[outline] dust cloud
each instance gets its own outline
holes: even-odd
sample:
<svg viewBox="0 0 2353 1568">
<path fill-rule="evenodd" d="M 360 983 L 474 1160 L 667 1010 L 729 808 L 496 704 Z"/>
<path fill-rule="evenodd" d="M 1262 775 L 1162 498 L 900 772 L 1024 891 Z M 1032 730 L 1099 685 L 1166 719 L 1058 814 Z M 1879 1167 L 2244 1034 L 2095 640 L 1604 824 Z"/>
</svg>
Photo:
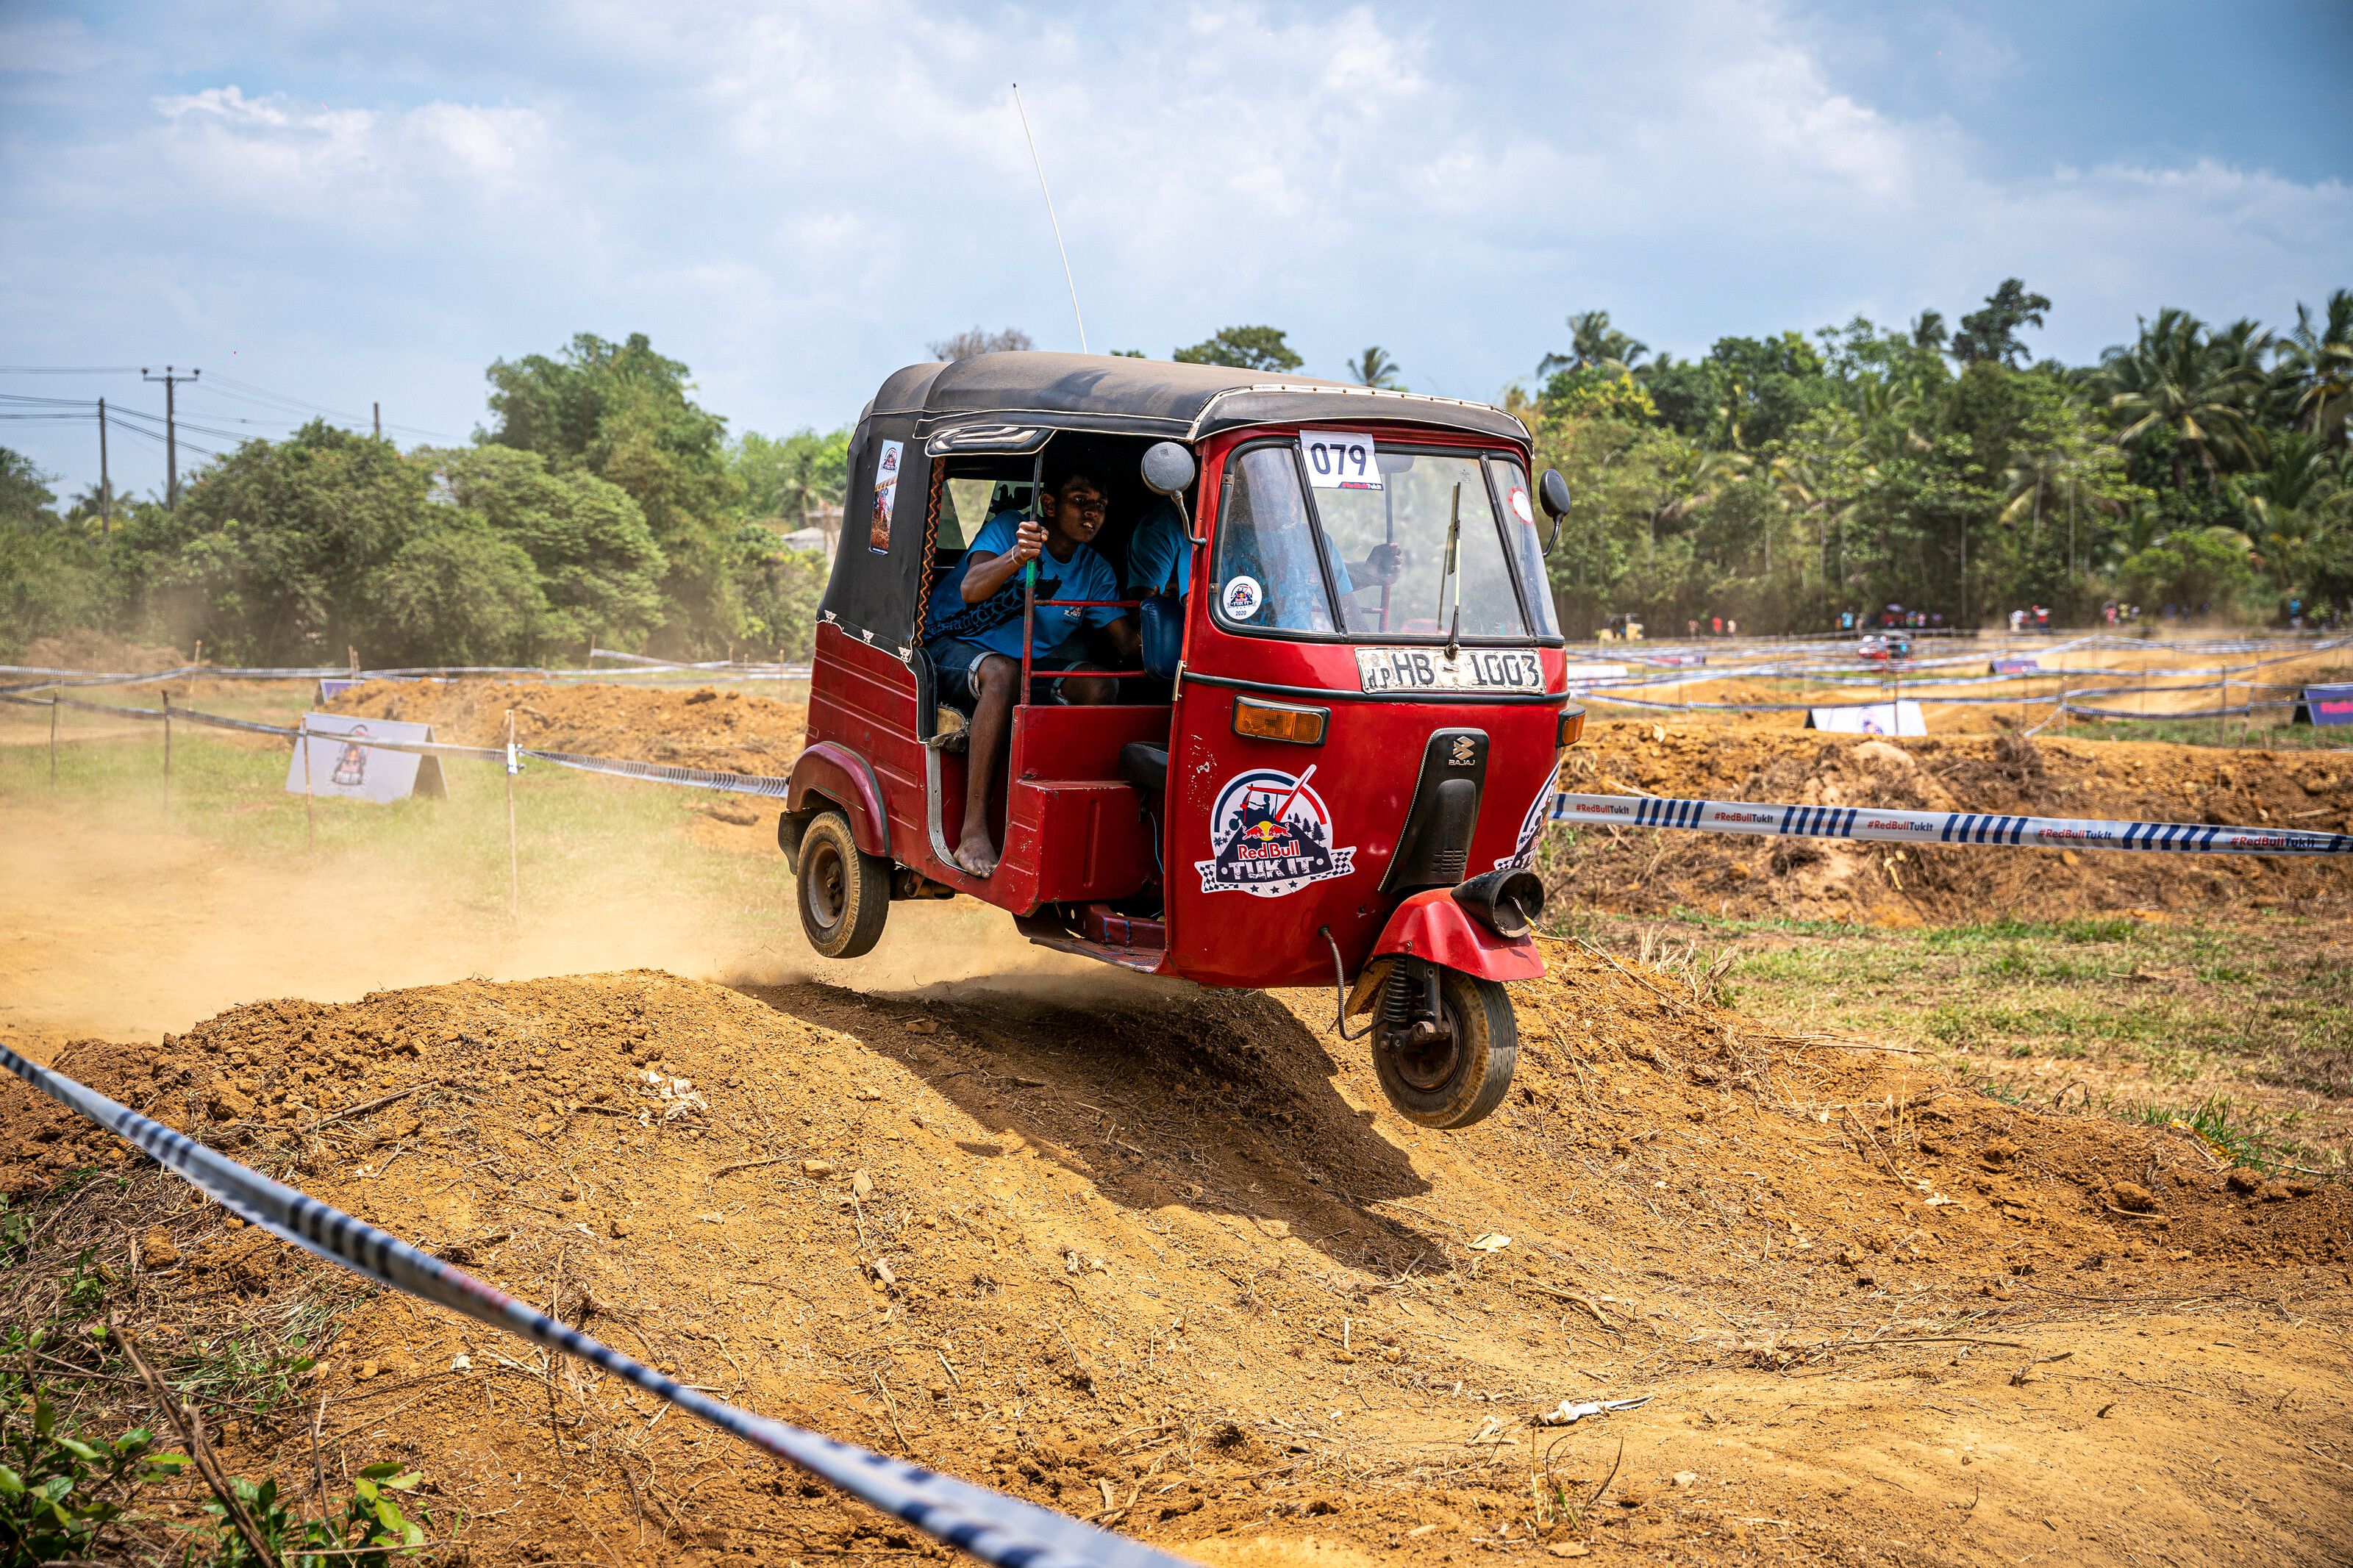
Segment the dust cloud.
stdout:
<svg viewBox="0 0 2353 1568">
<path fill-rule="evenodd" d="M 445 880 L 410 858 L 385 851 L 259 860 L 183 832 L 128 827 L 73 813 L 16 804 L 0 807 L 0 1038 L 37 1057 L 70 1038 L 158 1039 L 241 1003 L 278 996 L 341 1003 L 377 991 L 470 978 L 516 980 L 637 968 L 661 969 L 691 978 L 770 985 L 813 980 L 861 991 L 898 992 L 992 977 L 1079 988 L 1103 983 L 1102 966 L 1029 945 L 1001 913 L 966 902 L 901 904 L 876 952 L 851 964 L 818 958 L 801 935 L 782 858 L 765 843 L 775 877 L 771 918 L 749 921 L 656 875 L 610 863 L 627 846 L 600 841 L 602 890 L 567 898 L 558 910 L 534 910 L 527 889 L 523 921 L 511 921 L 501 900 L 489 908 L 453 898 Z"/>
</svg>

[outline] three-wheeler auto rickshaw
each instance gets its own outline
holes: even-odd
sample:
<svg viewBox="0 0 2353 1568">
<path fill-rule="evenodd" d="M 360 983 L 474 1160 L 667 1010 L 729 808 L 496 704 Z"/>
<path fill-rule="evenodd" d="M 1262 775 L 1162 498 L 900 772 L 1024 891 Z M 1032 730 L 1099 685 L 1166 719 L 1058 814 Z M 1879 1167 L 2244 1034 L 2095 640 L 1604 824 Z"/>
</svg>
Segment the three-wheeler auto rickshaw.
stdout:
<svg viewBox="0 0 2353 1568">
<path fill-rule="evenodd" d="M 1565 698 L 1564 650 L 1544 569 L 1545 550 L 1569 498 L 1556 472 L 1531 484 L 1529 433 L 1509 414 L 1474 403 L 1213 366 L 1046 353 L 1004 353 L 903 368 L 886 381 L 855 426 L 843 535 L 818 612 L 807 746 L 793 768 L 779 828 L 808 939 L 821 955 L 849 959 L 871 950 L 893 900 L 966 894 L 1008 910 L 1030 940 L 1053 949 L 1209 985 L 1260 988 L 1335 984 L 1343 1037 L 1369 1039 L 1378 1081 L 1400 1114 L 1432 1128 L 1469 1125 L 1501 1103 L 1516 1062 L 1517 1027 L 1502 983 L 1544 973 L 1530 931 L 1544 894 L 1530 868 L 1560 761 L 1584 718 Z M 1050 468 L 1076 465 L 1099 481 L 1109 519 L 1092 543 L 1123 583 L 1127 535 L 1155 506 L 1172 507 L 1189 545 L 1190 591 L 1156 605 L 1163 669 L 1095 666 L 1118 680 L 1113 703 L 1070 706 L 1029 678 L 1035 606 L 1058 605 L 1054 574 L 1022 574 L 1023 667 L 1001 778 L 967 778 L 965 714 L 944 702 L 931 658 L 936 587 L 958 582 L 965 548 L 989 517 L 1015 508 L 1035 519 Z M 990 876 L 969 875 L 953 855 L 967 809 L 986 810 L 1003 857 Z"/>
</svg>

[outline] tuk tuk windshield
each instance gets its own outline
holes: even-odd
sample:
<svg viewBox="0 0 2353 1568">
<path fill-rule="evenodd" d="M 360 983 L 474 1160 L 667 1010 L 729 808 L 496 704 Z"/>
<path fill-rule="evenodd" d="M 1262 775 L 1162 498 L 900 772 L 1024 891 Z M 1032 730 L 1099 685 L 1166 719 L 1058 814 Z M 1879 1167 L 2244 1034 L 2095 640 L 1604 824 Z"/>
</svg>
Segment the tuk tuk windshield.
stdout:
<svg viewBox="0 0 2353 1568">
<path fill-rule="evenodd" d="M 1219 616 L 1239 628 L 1398 638 L 1444 638 L 1453 630 L 1457 604 L 1463 639 L 1526 638 L 1532 634 L 1506 557 L 1504 530 L 1516 521 L 1498 517 L 1482 460 L 1469 455 L 1382 447 L 1368 453 L 1356 441 L 1348 484 L 1302 483 L 1301 447 L 1291 442 L 1249 448 L 1232 468 L 1220 515 L 1216 575 Z M 1450 571 L 1449 539 L 1460 539 L 1453 569 Z"/>
</svg>

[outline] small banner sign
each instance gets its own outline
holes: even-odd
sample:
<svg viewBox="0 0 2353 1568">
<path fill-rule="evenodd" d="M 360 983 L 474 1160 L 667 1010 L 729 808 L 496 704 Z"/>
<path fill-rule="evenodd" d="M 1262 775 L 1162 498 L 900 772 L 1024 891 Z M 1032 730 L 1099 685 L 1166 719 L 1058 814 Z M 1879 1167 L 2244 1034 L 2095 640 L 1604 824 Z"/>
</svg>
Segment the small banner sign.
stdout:
<svg viewBox="0 0 2353 1568">
<path fill-rule="evenodd" d="M 1834 732 L 1918 736 L 1927 733 L 1920 704 L 1916 700 L 1900 700 L 1893 703 L 1815 707 L 1810 709 L 1806 728 Z"/>
<path fill-rule="evenodd" d="M 2353 725 L 2353 684 L 2306 685 L 2303 689 L 2293 716 L 2292 722 L 2327 726 Z"/>
<path fill-rule="evenodd" d="M 290 793 L 388 803 L 415 795 L 445 799 L 448 791 L 438 757 L 365 743 L 371 741 L 406 744 L 433 742 L 432 727 L 427 724 L 312 711 L 304 716 L 308 738 L 299 742 L 290 763 L 286 789 Z"/>
<path fill-rule="evenodd" d="M 2039 660 L 2031 657 L 1997 657 L 1991 661 L 1989 674 L 2000 676 L 2027 675 L 2040 673 Z"/>
</svg>

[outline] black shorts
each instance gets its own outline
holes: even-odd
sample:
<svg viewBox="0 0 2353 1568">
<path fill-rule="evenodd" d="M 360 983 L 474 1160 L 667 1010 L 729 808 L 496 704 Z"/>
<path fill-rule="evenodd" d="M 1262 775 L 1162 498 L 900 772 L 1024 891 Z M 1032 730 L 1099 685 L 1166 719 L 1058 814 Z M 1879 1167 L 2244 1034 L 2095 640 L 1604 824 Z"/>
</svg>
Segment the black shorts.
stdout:
<svg viewBox="0 0 2353 1568">
<path fill-rule="evenodd" d="M 944 637 L 926 645 L 925 650 L 934 666 L 936 699 L 970 716 L 977 703 L 975 676 L 981 662 L 991 657 L 1015 658 L 967 639 Z M 1032 654 L 1030 703 L 1060 704 L 1064 700 L 1060 689 L 1062 674 L 1080 671 L 1086 662 L 1076 637 L 1047 654 Z"/>
</svg>

